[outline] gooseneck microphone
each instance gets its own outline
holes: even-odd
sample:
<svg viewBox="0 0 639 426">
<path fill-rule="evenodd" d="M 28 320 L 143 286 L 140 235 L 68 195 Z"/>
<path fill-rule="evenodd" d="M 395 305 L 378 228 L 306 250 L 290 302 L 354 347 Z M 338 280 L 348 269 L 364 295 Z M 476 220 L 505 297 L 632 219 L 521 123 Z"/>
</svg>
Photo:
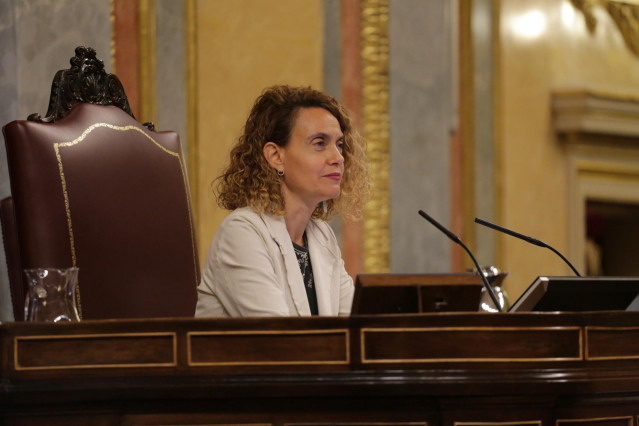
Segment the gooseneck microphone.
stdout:
<svg viewBox="0 0 639 426">
<path fill-rule="evenodd" d="M 502 312 L 501 306 L 492 288 L 488 282 L 477 261 L 472 253 L 460 239 L 453 233 L 447 229 L 427 214 L 422 209 L 417 212 L 454 242 L 461 246 L 468 254 L 474 263 L 478 273 L 482 279 L 483 284 L 498 312 Z"/>
<path fill-rule="evenodd" d="M 523 235 L 514 231 L 505 228 L 478 218 L 475 218 L 475 222 L 479 224 L 523 240 L 531 244 L 544 248 L 548 248 L 560 257 L 573 271 L 577 276 L 581 277 L 581 275 L 573 265 L 559 252 L 555 249 L 549 245 L 541 241 L 531 237 Z"/>
</svg>

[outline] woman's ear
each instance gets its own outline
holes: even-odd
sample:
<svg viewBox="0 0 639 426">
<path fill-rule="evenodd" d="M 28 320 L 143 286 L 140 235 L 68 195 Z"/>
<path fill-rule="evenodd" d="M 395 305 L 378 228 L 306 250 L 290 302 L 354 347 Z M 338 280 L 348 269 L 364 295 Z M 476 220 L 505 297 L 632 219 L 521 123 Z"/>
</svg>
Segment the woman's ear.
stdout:
<svg viewBox="0 0 639 426">
<path fill-rule="evenodd" d="M 279 146 L 272 142 L 267 142 L 263 148 L 263 153 L 265 158 L 269 165 L 277 170 L 281 170 L 283 165 L 283 161 L 281 149 Z"/>
</svg>

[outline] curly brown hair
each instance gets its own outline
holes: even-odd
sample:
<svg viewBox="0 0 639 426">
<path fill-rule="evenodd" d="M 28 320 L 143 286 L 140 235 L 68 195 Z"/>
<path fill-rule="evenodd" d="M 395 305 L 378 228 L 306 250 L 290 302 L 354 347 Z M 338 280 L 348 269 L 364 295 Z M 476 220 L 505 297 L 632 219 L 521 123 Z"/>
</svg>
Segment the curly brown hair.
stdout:
<svg viewBox="0 0 639 426">
<path fill-rule="evenodd" d="M 242 207 L 250 206 L 255 212 L 276 215 L 284 215 L 285 203 L 282 191 L 281 181 L 275 169 L 269 165 L 263 153 L 263 147 L 268 141 L 283 147 L 287 145 L 299 110 L 303 108 L 321 107 L 331 113 L 337 120 L 344 135 L 343 155 L 344 159 L 344 170 L 340 193 L 337 198 L 320 203 L 313 213 L 314 218 L 327 220 L 336 214 L 344 214 L 351 217 L 358 217 L 361 213 L 362 205 L 370 189 L 369 173 L 366 161 L 365 144 L 354 127 L 347 112 L 333 97 L 308 87 L 293 87 L 285 85 L 268 87 L 256 100 L 246 121 L 243 132 L 230 153 L 230 163 L 223 172 L 213 183 L 217 182 L 216 194 L 218 203 L 221 207 L 232 210 Z"/>
</svg>

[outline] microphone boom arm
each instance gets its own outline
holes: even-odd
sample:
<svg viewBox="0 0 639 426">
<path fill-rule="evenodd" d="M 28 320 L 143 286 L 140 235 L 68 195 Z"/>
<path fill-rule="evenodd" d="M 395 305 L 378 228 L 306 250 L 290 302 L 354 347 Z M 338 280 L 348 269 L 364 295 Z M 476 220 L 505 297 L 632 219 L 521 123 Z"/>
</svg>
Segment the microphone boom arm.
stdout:
<svg viewBox="0 0 639 426">
<path fill-rule="evenodd" d="M 568 259 L 564 257 L 561 253 L 549 245 L 541 241 L 536 239 L 516 232 L 511 230 L 492 223 L 486 221 L 479 218 L 475 218 L 475 222 L 479 224 L 512 236 L 521 239 L 539 247 L 548 248 L 560 257 L 572 270 L 579 278 L 581 275 Z"/>
<path fill-rule="evenodd" d="M 419 210 L 418 213 L 448 237 L 454 242 L 459 245 L 465 250 L 472 260 L 482 280 L 484 286 L 494 304 L 497 311 L 502 312 L 501 306 L 493 290 L 473 254 L 461 240 L 453 233 L 444 227 L 422 210 Z"/>
</svg>

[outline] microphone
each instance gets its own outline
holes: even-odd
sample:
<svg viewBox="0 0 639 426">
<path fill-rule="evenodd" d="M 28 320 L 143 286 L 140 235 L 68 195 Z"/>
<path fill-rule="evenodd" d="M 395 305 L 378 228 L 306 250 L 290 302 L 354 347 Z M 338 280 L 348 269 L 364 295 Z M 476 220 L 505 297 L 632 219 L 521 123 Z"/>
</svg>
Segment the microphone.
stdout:
<svg viewBox="0 0 639 426">
<path fill-rule="evenodd" d="M 486 278 L 473 254 L 471 252 L 461 240 L 461 239 L 423 211 L 422 209 L 417 212 L 454 242 L 461 246 L 468 254 L 474 263 L 477 270 L 482 280 L 484 286 L 495 306 L 498 312 L 502 312 L 501 306 L 498 300 Z"/>
<path fill-rule="evenodd" d="M 581 275 L 573 265 L 559 252 L 555 249 L 549 245 L 541 241 L 531 237 L 523 235 L 514 231 L 505 228 L 478 218 L 475 218 L 475 222 L 479 224 L 523 240 L 531 244 L 544 248 L 548 248 L 560 257 L 573 271 L 579 278 Z"/>
</svg>

